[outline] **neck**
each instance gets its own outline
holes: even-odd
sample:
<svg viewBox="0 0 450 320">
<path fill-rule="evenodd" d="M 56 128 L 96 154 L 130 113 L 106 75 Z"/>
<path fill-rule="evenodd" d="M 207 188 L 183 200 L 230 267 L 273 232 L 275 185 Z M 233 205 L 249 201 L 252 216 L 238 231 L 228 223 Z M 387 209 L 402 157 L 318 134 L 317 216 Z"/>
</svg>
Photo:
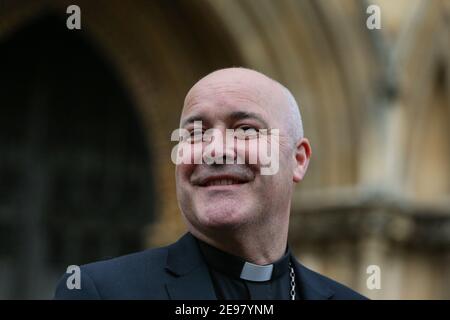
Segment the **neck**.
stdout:
<svg viewBox="0 0 450 320">
<path fill-rule="evenodd" d="M 247 261 L 259 265 L 264 265 L 273 263 L 282 257 L 285 253 L 287 242 L 288 224 L 281 229 L 273 230 L 264 230 L 256 233 L 253 226 L 253 230 L 247 231 L 239 229 L 229 230 L 216 230 L 208 232 L 201 232 L 190 226 L 189 230 L 192 234 L 199 239 L 223 251 L 233 255 L 238 256 Z"/>
</svg>

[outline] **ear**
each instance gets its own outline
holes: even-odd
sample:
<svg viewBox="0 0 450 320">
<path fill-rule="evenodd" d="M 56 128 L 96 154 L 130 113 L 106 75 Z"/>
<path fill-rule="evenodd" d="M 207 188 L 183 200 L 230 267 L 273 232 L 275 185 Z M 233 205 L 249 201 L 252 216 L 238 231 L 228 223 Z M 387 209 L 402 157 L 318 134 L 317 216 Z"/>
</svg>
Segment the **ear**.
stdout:
<svg viewBox="0 0 450 320">
<path fill-rule="evenodd" d="M 294 152 L 294 165 L 293 178 L 293 182 L 296 183 L 300 182 L 304 177 L 306 173 L 311 155 L 312 154 L 311 147 L 309 141 L 305 138 L 301 138 L 297 143 Z"/>
</svg>

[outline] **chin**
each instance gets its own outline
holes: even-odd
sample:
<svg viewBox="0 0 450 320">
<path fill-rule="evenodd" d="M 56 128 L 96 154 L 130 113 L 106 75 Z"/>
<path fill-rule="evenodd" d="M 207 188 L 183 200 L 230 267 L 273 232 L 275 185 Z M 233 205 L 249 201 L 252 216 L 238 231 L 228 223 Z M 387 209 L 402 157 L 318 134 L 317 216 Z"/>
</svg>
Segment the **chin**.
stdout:
<svg viewBox="0 0 450 320">
<path fill-rule="evenodd" d="M 249 212 L 251 211 L 242 210 L 242 208 L 236 208 L 233 206 L 227 205 L 229 206 L 214 205 L 216 206 L 208 206 L 208 207 L 198 211 L 198 217 L 202 225 L 211 228 L 233 228 L 245 223 L 246 221 L 250 220 Z"/>
</svg>

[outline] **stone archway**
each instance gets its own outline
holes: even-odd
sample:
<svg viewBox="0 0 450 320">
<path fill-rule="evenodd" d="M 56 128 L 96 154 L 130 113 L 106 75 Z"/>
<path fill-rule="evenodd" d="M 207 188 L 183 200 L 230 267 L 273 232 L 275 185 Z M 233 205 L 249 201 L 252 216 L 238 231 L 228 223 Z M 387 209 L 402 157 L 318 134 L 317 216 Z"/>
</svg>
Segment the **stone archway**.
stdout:
<svg viewBox="0 0 450 320">
<path fill-rule="evenodd" d="M 405 28 L 402 41 L 399 41 L 395 57 L 399 82 L 398 88 L 399 92 L 398 106 L 402 116 L 399 125 L 403 139 L 398 149 L 399 153 L 398 162 L 405 163 L 404 170 L 399 172 L 399 184 L 405 191 L 405 196 L 417 202 L 433 203 L 438 206 L 445 205 L 445 200 L 450 194 L 450 173 L 443 177 L 442 173 L 450 172 L 450 130 L 448 124 L 450 120 L 450 40 L 449 9 L 442 0 L 433 2 L 421 2 L 415 7 L 418 13 L 407 29 Z"/>
<path fill-rule="evenodd" d="M 0 253 L 2 264 L 0 295 L 9 298 L 51 298 L 57 280 L 69 265 L 86 263 L 139 250 L 144 247 L 144 225 L 151 223 L 155 197 L 152 176 L 149 166 L 151 156 L 140 121 L 120 80 L 83 34 L 74 34 L 59 26 L 65 21 L 58 16 L 49 14 L 28 21 L 0 42 L 1 70 L 0 147 L 2 156 L 0 160 L 0 225 L 3 247 L 8 251 Z"/>
</svg>

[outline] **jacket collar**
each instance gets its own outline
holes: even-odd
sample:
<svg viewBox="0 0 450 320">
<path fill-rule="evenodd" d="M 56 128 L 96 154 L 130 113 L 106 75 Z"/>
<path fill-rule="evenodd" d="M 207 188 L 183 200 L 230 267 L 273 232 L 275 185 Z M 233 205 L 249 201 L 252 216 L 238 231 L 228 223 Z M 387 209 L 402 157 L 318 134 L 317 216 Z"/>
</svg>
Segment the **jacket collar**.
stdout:
<svg viewBox="0 0 450 320">
<path fill-rule="evenodd" d="M 166 283 L 166 286 L 170 299 L 177 300 L 213 300 L 217 299 L 207 265 L 204 261 L 195 239 L 189 232 L 184 235 L 176 242 L 168 247 L 168 252 L 165 269 L 175 276 L 172 280 Z"/>
<path fill-rule="evenodd" d="M 301 291 L 302 299 L 309 300 L 324 300 L 332 298 L 334 292 L 328 285 L 324 280 L 323 276 L 307 268 L 300 263 L 294 257 L 295 272 L 297 276 L 297 281 L 299 282 Z"/>
<path fill-rule="evenodd" d="M 179 300 L 213 300 L 217 299 L 208 268 L 202 256 L 197 243 L 194 237 L 191 233 L 187 232 L 179 240 L 168 247 L 168 253 L 165 267 L 167 271 L 174 275 L 173 279 L 165 284 L 170 298 L 170 299 Z M 301 287 L 302 299 L 313 300 L 317 300 L 330 299 L 334 294 L 333 290 L 330 288 L 320 275 L 304 266 L 293 257 L 297 279 Z"/>
</svg>

